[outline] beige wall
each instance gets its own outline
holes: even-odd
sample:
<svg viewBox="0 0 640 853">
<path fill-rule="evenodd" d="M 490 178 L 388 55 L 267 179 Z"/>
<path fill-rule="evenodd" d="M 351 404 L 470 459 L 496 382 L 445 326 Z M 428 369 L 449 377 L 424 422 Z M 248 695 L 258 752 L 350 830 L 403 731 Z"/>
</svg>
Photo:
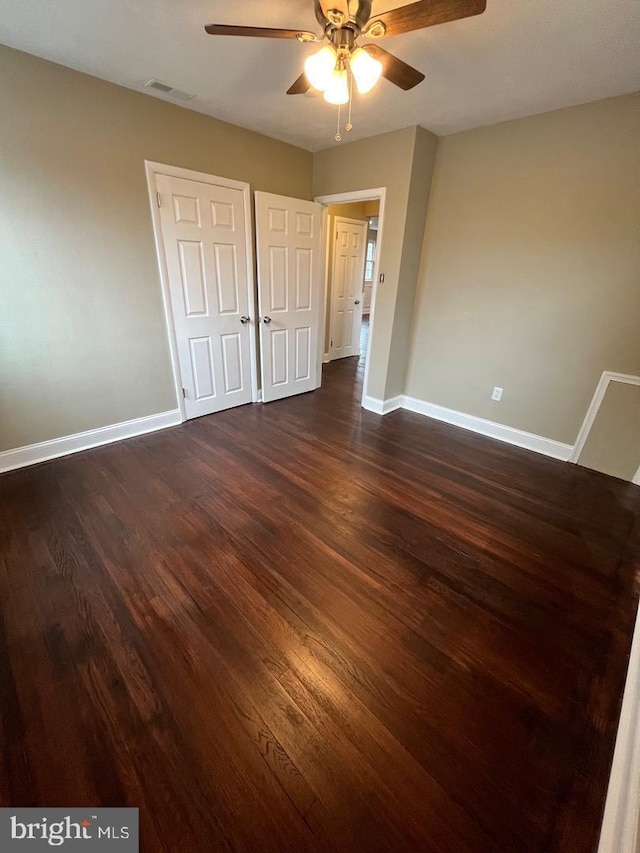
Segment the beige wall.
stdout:
<svg viewBox="0 0 640 853">
<path fill-rule="evenodd" d="M 312 198 L 312 155 L 300 149 L 4 47 L 0 47 L 0 341 L 0 451 L 176 408 L 144 169 L 145 158 L 251 183 L 251 188 L 305 198 Z"/>
<path fill-rule="evenodd" d="M 405 388 L 413 314 L 418 282 L 426 218 L 438 143 L 437 137 L 421 128 L 416 128 L 415 144 L 411 170 L 410 187 L 407 204 L 402 257 L 393 323 L 392 343 L 385 393 L 385 399 L 401 394 Z"/>
<path fill-rule="evenodd" d="M 250 182 L 252 188 L 305 198 L 385 186 L 387 193 L 383 238 L 378 250 L 385 283 L 377 288 L 375 327 L 371 338 L 369 394 L 384 400 L 400 392 L 572 444 L 603 369 L 640 374 L 640 202 L 640 96 L 626 96 L 458 134 L 441 140 L 415 127 L 332 148 L 312 156 L 309 152 L 0 46 L 0 451 L 174 408 L 175 402 L 143 164 L 148 159 Z M 489 400 L 493 385 L 505 388 L 502 404 Z"/>
<path fill-rule="evenodd" d="M 412 225 L 406 230 L 414 157 L 423 158 L 425 147 L 422 142 L 422 135 L 426 134 L 435 150 L 436 138 L 421 129 L 412 127 L 348 144 L 344 144 L 316 153 L 314 157 L 314 195 L 319 196 L 386 186 L 386 197 L 382 237 L 379 243 L 380 272 L 385 274 L 385 282 L 376 289 L 374 322 L 369 345 L 369 395 L 379 399 L 402 392 L 401 384 L 390 381 L 390 369 L 395 377 L 399 374 L 392 362 L 394 351 L 406 349 L 408 339 L 397 336 L 400 324 L 394 329 L 395 313 L 399 305 L 402 311 L 408 298 L 412 305 L 417 278 L 411 279 L 411 264 L 402 269 L 403 252 L 420 252 L 414 243 L 422 241 L 422 232 L 415 236 Z M 420 204 L 426 212 L 427 195 L 421 197 Z"/>
<path fill-rule="evenodd" d="M 573 443 L 603 369 L 638 375 L 640 368 L 640 96 L 625 96 L 454 135 L 440 140 L 429 209 L 406 387 L 408 395 L 565 442 Z M 504 387 L 503 403 L 493 403 L 489 398 L 494 385 Z"/>
<path fill-rule="evenodd" d="M 640 386 L 615 381 L 611 381 L 609 385 L 590 430 L 585 444 L 578 461 L 580 465 L 629 481 L 633 479 L 640 466 Z"/>
</svg>

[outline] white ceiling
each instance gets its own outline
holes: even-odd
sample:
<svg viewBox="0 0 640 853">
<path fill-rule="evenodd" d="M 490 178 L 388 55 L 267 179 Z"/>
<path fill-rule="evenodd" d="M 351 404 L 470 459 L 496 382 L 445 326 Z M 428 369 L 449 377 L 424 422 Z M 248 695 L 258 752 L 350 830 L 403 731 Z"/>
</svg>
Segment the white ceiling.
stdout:
<svg viewBox="0 0 640 853">
<path fill-rule="evenodd" d="M 318 30 L 311 0 L 190 0 L 181 3 L 174 0 L 0 0 L 0 42 L 137 90 L 153 77 L 199 96 L 188 107 L 315 151 L 334 145 L 336 111 L 316 95 L 286 96 L 286 89 L 301 71 L 304 57 L 318 47 L 282 40 L 215 37 L 204 34 L 205 23 L 228 23 Z M 425 73 L 426 81 L 407 94 L 383 80 L 371 94 L 355 101 L 351 140 L 417 124 L 439 135 L 629 92 L 640 90 L 640 0 L 489 0 L 484 15 L 384 40 L 382 45 Z M 408 0 L 374 0 L 374 10 L 383 11 L 403 4 Z"/>
</svg>

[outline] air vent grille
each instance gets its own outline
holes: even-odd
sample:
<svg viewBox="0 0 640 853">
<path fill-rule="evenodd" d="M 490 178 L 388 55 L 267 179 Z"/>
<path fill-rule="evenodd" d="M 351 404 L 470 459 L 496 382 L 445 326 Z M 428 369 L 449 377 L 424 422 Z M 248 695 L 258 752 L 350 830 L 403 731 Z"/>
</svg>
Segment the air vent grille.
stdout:
<svg viewBox="0 0 640 853">
<path fill-rule="evenodd" d="M 193 99 L 197 96 L 171 86 L 155 79 L 151 79 L 145 84 L 145 88 L 149 88 L 167 95 L 172 98 L 182 101 L 188 101 Z"/>
</svg>

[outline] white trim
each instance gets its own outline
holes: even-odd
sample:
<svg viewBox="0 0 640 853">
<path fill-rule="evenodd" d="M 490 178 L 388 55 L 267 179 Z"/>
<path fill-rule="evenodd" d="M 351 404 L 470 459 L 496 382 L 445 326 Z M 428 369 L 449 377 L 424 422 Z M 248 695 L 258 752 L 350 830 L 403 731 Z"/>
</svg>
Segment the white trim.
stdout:
<svg viewBox="0 0 640 853">
<path fill-rule="evenodd" d="M 329 353 L 323 353 L 322 360 L 322 364 L 330 363 L 331 359 L 331 358 Z"/>
<path fill-rule="evenodd" d="M 360 219 L 343 216 L 339 216 L 334 216 L 334 224 L 339 221 L 344 222 L 355 225 L 363 225 L 368 230 L 368 223 L 366 219 Z M 366 233 L 365 235 L 365 242 L 366 240 Z M 334 229 L 334 235 L 335 233 L 335 227 Z"/>
<path fill-rule="evenodd" d="M 441 406 L 404 395 L 402 406 L 407 410 L 469 430 L 507 443 L 543 454 L 567 462 L 572 452 L 572 446 L 541 436 Z"/>
<path fill-rule="evenodd" d="M 599 381 L 582 425 L 580 429 L 569 461 L 577 463 L 586 443 L 591 428 L 594 422 L 609 385 L 613 381 L 636 385 L 640 385 L 640 376 L 620 373 L 609 371 L 604 371 Z M 640 468 L 636 476 L 637 478 L 640 473 Z M 632 481 L 637 483 L 636 478 Z"/>
<path fill-rule="evenodd" d="M 365 396 L 362 403 L 363 408 L 374 413 L 381 415 L 386 415 L 403 407 L 403 399 L 402 395 L 398 395 L 398 396 L 384 400 L 368 396 Z"/>
<path fill-rule="evenodd" d="M 79 433 L 5 451 L 0 452 L 0 473 L 24 467 L 136 436 L 179 425 L 182 419 L 179 409 L 164 412 L 94 429 Z"/>
<path fill-rule="evenodd" d="M 637 614 L 614 753 L 599 844 L 597 853 L 637 853 L 639 837 L 640 797 L 640 608 Z"/>
<path fill-rule="evenodd" d="M 380 263 L 380 258 L 382 253 L 385 205 L 386 201 L 386 187 L 379 187 L 362 190 L 333 194 L 322 196 L 316 196 L 315 201 L 323 205 L 342 204 L 363 201 L 379 200 L 379 211 L 378 234 L 377 239 L 378 249 L 374 266 L 374 279 L 372 287 L 371 302 L 369 316 L 369 330 L 367 354 L 366 355 L 361 406 L 368 408 L 365 402 L 368 398 L 370 361 L 370 351 L 375 319 L 375 309 Z M 325 283 L 325 307 L 326 305 L 326 281 Z"/>
<path fill-rule="evenodd" d="M 197 181 L 204 183 L 220 186 L 224 186 L 232 189 L 245 190 L 249 185 L 248 183 L 227 178 L 223 178 L 209 174 L 185 168 L 152 161 L 144 160 L 147 174 L 162 174 L 167 176 Z"/>
<path fill-rule="evenodd" d="M 640 467 L 639 467 L 636 473 L 631 482 L 635 485 L 636 485 L 640 486 Z"/>
<path fill-rule="evenodd" d="M 344 204 L 355 202 L 375 200 L 379 199 L 386 191 L 386 187 L 379 187 L 360 190 L 325 195 L 315 197 L 315 201 L 323 205 Z"/>
<path fill-rule="evenodd" d="M 183 168 L 145 160 L 144 162 L 158 265 L 174 380 L 176 400 L 183 421 L 187 420 L 183 395 L 173 314 L 171 307 L 168 270 L 165 256 L 160 215 L 157 198 L 156 175 L 162 175 L 190 180 L 240 190 L 243 194 L 245 230 L 248 306 L 252 314 L 256 305 L 254 275 L 252 213 L 250 184 Z M 257 343 L 256 338 L 257 318 L 251 323 L 253 333 L 249 335 L 250 349 L 252 402 L 258 402 L 257 353 Z"/>
</svg>

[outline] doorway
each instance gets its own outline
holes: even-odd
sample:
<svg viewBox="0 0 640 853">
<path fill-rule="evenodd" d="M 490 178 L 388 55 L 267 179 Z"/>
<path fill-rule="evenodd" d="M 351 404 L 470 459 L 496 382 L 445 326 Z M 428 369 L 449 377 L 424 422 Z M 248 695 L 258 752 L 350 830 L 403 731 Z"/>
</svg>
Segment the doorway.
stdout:
<svg viewBox="0 0 640 853">
<path fill-rule="evenodd" d="M 366 238 L 368 226 L 368 222 L 358 219 L 345 217 L 335 213 L 336 208 L 355 207 L 355 204 L 346 206 L 330 206 L 328 210 L 329 224 L 329 253 L 332 257 L 327 278 L 327 288 L 328 352 L 330 361 L 346 357 L 357 356 L 359 352 L 359 343 L 363 314 L 365 262 L 367 246 Z"/>
<path fill-rule="evenodd" d="M 315 199 L 325 207 L 324 214 L 326 245 L 325 322 L 323 361 L 325 371 L 329 362 L 343 362 L 342 371 L 350 371 L 348 364 L 351 360 L 358 366 L 352 370 L 354 381 L 362 384 L 362 401 L 367 395 L 369 364 L 369 345 L 374 333 L 376 287 L 379 277 L 379 261 L 384 213 L 385 187 L 320 197 Z"/>
</svg>

